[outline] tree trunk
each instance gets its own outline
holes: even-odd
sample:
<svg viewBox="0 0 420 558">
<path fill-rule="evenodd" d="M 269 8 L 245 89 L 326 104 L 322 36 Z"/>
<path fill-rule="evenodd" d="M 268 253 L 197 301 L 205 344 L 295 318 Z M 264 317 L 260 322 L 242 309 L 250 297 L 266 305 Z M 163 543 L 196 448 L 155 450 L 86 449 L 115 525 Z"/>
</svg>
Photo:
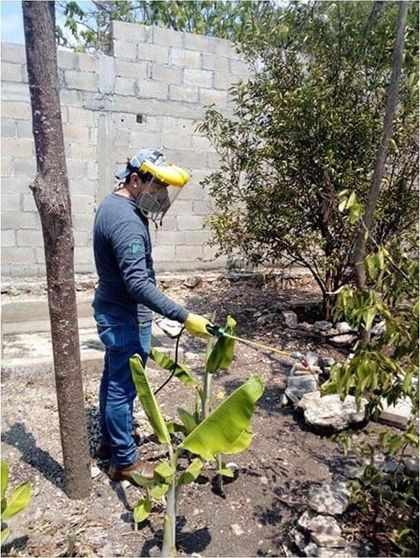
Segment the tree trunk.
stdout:
<svg viewBox="0 0 420 558">
<path fill-rule="evenodd" d="M 397 104 L 398 96 L 398 88 L 403 58 L 404 39 L 408 5 L 408 1 L 401 1 L 399 4 L 399 10 L 396 39 L 394 48 L 391 80 L 388 89 L 384 120 L 384 124 L 380 144 L 378 149 L 376 163 L 368 197 L 366 205 L 366 210 L 363 219 L 363 225 L 356 240 L 354 255 L 354 261 L 356 277 L 356 284 L 359 291 L 364 288 L 366 281 L 366 272 L 364 264 L 364 259 L 366 255 L 366 247 L 367 239 L 372 227 L 375 209 L 378 198 L 388 151 L 389 143 L 392 133 L 393 120 Z"/>
<path fill-rule="evenodd" d="M 66 166 L 58 88 L 57 57 L 55 41 L 55 19 L 54 2 L 22 1 L 29 84 L 31 99 L 33 126 L 37 163 L 37 173 L 34 183 L 31 187 L 40 216 L 43 232 L 54 367 L 67 495 L 71 498 L 82 498 L 89 496 L 91 484 L 90 466 L 83 392 L 78 330 L 73 258 L 74 244 L 72 228 L 70 197 Z"/>
</svg>

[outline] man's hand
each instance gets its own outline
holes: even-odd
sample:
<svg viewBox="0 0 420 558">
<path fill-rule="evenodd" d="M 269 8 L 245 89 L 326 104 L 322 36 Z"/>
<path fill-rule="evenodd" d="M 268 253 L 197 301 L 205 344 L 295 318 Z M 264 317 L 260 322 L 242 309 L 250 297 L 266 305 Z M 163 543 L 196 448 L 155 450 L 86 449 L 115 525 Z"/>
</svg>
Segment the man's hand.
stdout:
<svg viewBox="0 0 420 558">
<path fill-rule="evenodd" d="M 209 332 L 207 330 L 207 326 L 212 324 L 210 321 L 202 316 L 196 314 L 190 313 L 187 318 L 184 324 L 187 330 L 191 335 L 200 337 L 204 337 L 209 336 Z"/>
</svg>

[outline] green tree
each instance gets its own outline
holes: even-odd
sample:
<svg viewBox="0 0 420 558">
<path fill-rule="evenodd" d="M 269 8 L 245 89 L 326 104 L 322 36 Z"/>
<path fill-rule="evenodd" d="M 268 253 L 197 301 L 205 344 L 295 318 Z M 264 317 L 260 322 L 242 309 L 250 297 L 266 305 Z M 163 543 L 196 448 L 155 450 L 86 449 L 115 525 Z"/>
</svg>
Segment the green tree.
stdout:
<svg viewBox="0 0 420 558">
<path fill-rule="evenodd" d="M 225 38 L 235 42 L 252 33 L 260 17 L 269 12 L 277 10 L 275 3 L 270 0 L 247 1 L 243 0 L 225 1 L 152 1 L 136 0 L 100 1 L 94 0 L 92 9 L 82 9 L 80 1 L 59 2 L 60 10 L 66 16 L 63 27 L 57 26 L 57 36 L 60 45 L 73 47 L 77 50 L 98 50 L 107 53 L 111 53 L 111 24 L 113 20 L 165 27 L 176 30 Z M 66 38 L 66 28 L 70 31 L 73 41 Z"/>
<path fill-rule="evenodd" d="M 209 223 L 213 233 L 212 243 L 219 247 L 219 254 L 238 254 L 256 263 L 288 261 L 302 265 L 310 270 L 323 293 L 325 317 L 332 316 L 335 291 L 348 280 L 347 272 L 367 195 L 382 130 L 386 91 L 391 73 L 398 3 L 350 2 L 292 2 L 284 13 L 269 13 L 262 17 L 252 37 L 245 37 L 239 48 L 255 72 L 254 77 L 232 88 L 234 116 L 227 119 L 211 106 L 198 129 L 210 139 L 220 157 L 219 168 L 204 180 L 215 201 L 216 211 Z M 376 208 L 376 218 L 372 231 L 372 239 L 380 243 L 385 238 L 396 235 L 416 223 L 418 160 L 417 132 L 418 126 L 418 48 L 418 6 L 412 3 L 409 8 L 405 51 L 400 90 L 400 101 L 395 118 L 391 146 L 385 166 L 382 190 Z"/>
</svg>

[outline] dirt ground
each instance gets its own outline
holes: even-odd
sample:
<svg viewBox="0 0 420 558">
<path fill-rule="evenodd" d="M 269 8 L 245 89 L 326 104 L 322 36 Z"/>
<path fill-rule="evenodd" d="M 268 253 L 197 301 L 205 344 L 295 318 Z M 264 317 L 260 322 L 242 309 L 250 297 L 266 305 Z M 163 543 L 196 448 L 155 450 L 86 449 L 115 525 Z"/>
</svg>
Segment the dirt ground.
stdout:
<svg viewBox="0 0 420 558">
<path fill-rule="evenodd" d="M 254 439 L 249 449 L 232 460 L 240 467 L 237 478 L 225 486 L 225 498 L 219 494 L 214 483 L 214 470 L 206 469 L 196 484 L 185 487 L 179 504 L 177 545 L 179 555 L 224 556 L 283 556 L 282 544 L 291 528 L 307 507 L 307 495 L 310 487 L 332 479 L 342 468 L 344 458 L 335 442 L 328 437 L 310 432 L 290 407 L 281 407 L 281 401 L 290 362 L 243 345 L 237 345 L 234 361 L 229 372 L 217 375 L 213 382 L 213 394 L 223 391 L 229 393 L 252 374 L 257 373 L 263 378 L 266 388 L 253 419 Z M 9 555 L 32 556 L 157 556 L 161 545 L 163 509 L 156 506 L 150 519 L 134 530 L 131 509 L 141 495 L 141 490 L 129 485 L 111 482 L 105 474 L 106 464 L 95 459 L 93 450 L 99 442 L 97 393 L 99 378 L 90 376 L 84 379 L 85 398 L 92 458 L 92 493 L 88 500 L 72 501 L 65 494 L 57 409 L 53 380 L 22 381 L 9 380 L 2 387 L 2 455 L 11 465 L 11 486 L 28 479 L 33 485 L 33 496 L 29 508 L 9 521 L 12 535 L 4 551 Z M 318 294 L 307 279 L 288 286 L 269 282 L 222 281 L 199 284 L 195 289 L 180 285 L 166 289 L 167 294 L 194 311 L 210 315 L 216 310 L 218 322 L 223 323 L 228 313 L 237 318 L 239 335 L 287 350 L 315 350 L 321 355 L 342 359 L 346 354 L 283 326 L 277 309 L 291 301 L 316 300 Z M 178 405 L 188 403 L 190 392 L 174 379 L 160 392 L 158 398 L 165 414 L 169 417 Z M 202 369 L 205 342 L 184 334 L 182 340 L 186 362 L 198 375 Z M 148 459 L 158 459 L 162 449 L 150 441 L 148 429 L 139 411 L 143 440 L 140 450 Z M 349 540 L 360 556 L 365 555 L 363 534 L 346 527 L 346 516 L 339 519 Z M 155 388 L 166 378 L 166 373 L 150 366 L 150 378 Z M 361 440 L 376 425 L 370 425 L 356 434 Z M 300 319 L 312 318 L 301 314 Z"/>
</svg>

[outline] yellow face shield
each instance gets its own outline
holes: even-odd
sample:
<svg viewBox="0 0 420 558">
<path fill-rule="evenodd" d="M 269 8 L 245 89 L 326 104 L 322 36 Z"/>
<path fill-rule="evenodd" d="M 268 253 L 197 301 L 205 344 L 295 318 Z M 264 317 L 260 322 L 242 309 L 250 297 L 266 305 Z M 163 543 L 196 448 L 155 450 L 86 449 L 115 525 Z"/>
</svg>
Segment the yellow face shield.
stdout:
<svg viewBox="0 0 420 558">
<path fill-rule="evenodd" d="M 156 165 L 148 160 L 145 160 L 139 167 L 139 172 L 147 172 L 153 175 L 157 180 L 166 185 L 182 188 L 189 180 L 189 176 L 187 172 L 178 166 L 168 163 L 167 165 L 161 166 Z"/>
</svg>

